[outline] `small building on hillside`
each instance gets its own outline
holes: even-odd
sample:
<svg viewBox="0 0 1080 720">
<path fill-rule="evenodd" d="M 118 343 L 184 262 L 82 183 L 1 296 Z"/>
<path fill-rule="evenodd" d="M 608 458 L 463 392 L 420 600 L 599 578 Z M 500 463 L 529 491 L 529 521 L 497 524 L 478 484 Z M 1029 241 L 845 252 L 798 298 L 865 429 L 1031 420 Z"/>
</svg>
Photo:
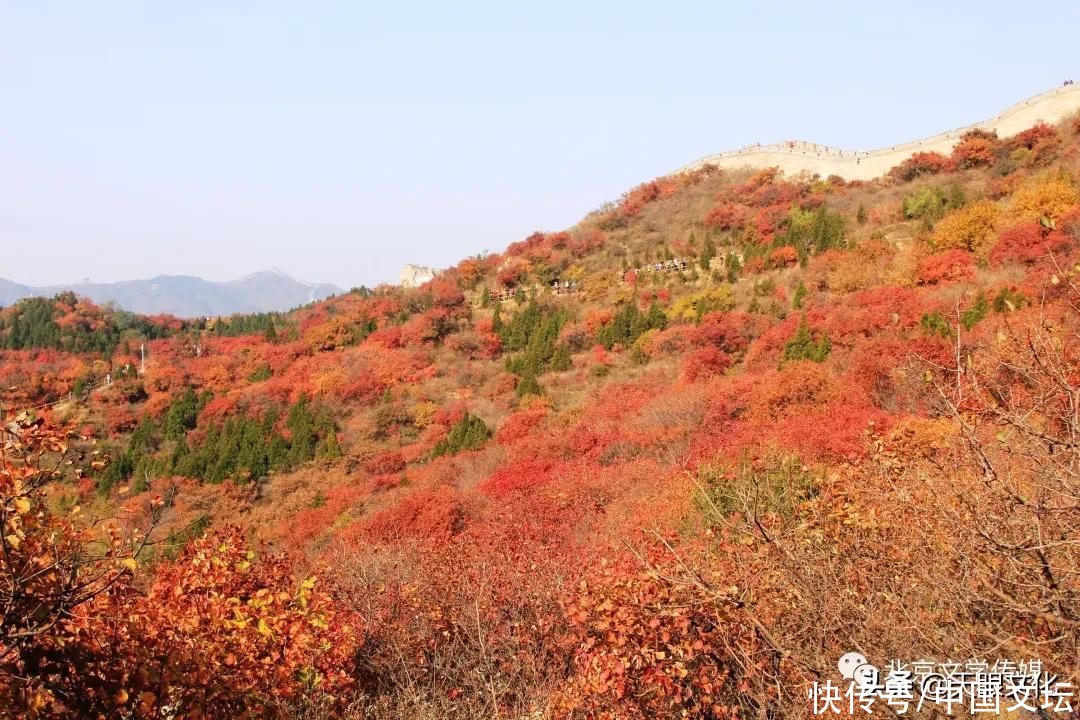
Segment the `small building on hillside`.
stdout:
<svg viewBox="0 0 1080 720">
<path fill-rule="evenodd" d="M 399 278 L 399 283 L 402 288 L 413 288 L 418 287 L 431 280 L 438 274 L 438 271 L 431 267 L 413 264 L 407 264 L 402 267 Z"/>
</svg>

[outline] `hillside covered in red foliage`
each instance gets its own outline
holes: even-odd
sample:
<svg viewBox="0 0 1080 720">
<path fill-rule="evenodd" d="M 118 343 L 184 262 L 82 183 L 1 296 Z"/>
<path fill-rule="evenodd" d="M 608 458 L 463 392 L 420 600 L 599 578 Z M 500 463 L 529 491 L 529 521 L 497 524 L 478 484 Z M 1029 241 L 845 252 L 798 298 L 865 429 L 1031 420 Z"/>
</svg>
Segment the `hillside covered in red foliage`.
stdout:
<svg viewBox="0 0 1080 720">
<path fill-rule="evenodd" d="M 188 321 L 127 315 L 71 296 L 26 301 L 0 311 L 0 385 L 2 389 L 0 717 L 709 718 L 808 716 L 807 687 L 836 674 L 836 659 L 854 647 L 869 658 L 1038 658 L 1065 681 L 1080 679 L 1080 119 L 1007 138 L 972 132 L 947 156 L 922 152 L 873 183 L 710 168 L 648 182 L 566 231 L 534 233 L 500 253 L 467 258 L 418 289 L 362 288 L 288 313 Z"/>
</svg>

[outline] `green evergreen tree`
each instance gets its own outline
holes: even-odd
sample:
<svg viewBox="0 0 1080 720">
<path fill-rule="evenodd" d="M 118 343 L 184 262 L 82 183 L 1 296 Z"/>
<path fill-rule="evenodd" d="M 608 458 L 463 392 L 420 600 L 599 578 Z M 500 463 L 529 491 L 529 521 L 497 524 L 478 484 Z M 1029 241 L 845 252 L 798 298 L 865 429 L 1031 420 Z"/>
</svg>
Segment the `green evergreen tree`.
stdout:
<svg viewBox="0 0 1080 720">
<path fill-rule="evenodd" d="M 529 375 L 521 378 L 517 384 L 515 390 L 517 396 L 522 397 L 526 395 L 543 395 L 543 391 L 535 376 Z"/>
<path fill-rule="evenodd" d="M 702 247 L 701 253 L 699 257 L 699 263 L 702 269 L 707 272 L 710 270 L 711 262 L 716 255 L 716 247 L 715 243 L 711 237 L 706 237 Z"/>
<path fill-rule="evenodd" d="M 568 370 L 572 367 L 572 360 L 570 352 L 568 348 L 564 343 L 557 346 L 550 363 L 550 370 L 557 372 L 562 372 Z"/>
<path fill-rule="evenodd" d="M 170 440 L 179 440 L 190 430 L 195 428 L 198 415 L 205 403 L 197 396 L 193 388 L 187 387 L 171 404 L 164 418 L 162 428 L 165 439 Z"/>
<path fill-rule="evenodd" d="M 302 394 L 295 404 L 291 407 L 286 422 L 286 426 L 291 432 L 289 453 L 287 457 L 289 466 L 294 466 L 314 458 L 317 439 L 314 424 L 314 419 L 309 411 L 307 396 Z"/>
<path fill-rule="evenodd" d="M 336 433 L 333 429 L 328 427 L 324 430 L 322 439 L 316 452 L 316 457 L 321 458 L 334 458 L 342 456 Z"/>
<path fill-rule="evenodd" d="M 945 315 L 939 311 L 936 311 L 931 313 L 925 314 L 920 318 L 920 325 L 923 330 L 929 334 L 947 338 L 951 336 L 952 332 L 952 328 Z"/>
<path fill-rule="evenodd" d="M 445 439 L 437 443 L 433 451 L 433 456 L 451 455 L 464 450 L 472 450 L 481 447 L 492 435 L 490 428 L 479 417 L 466 413 L 463 418 L 452 427 Z"/>
<path fill-rule="evenodd" d="M 800 279 L 800 281 L 794 293 L 792 303 L 793 308 L 798 309 L 802 309 L 805 298 L 808 293 L 808 291 L 804 283 Z"/>
<path fill-rule="evenodd" d="M 1008 287 L 1001 289 L 994 299 L 993 304 L 993 308 L 996 313 L 1004 313 L 1009 311 L 1013 311 L 1030 304 L 1030 300 L 1020 292 Z"/>
<path fill-rule="evenodd" d="M 977 324 L 987 317 L 990 307 L 987 297 L 983 291 L 979 291 L 971 307 L 961 313 L 961 323 L 966 330 L 970 330 Z"/>
<path fill-rule="evenodd" d="M 823 334 L 818 340 L 814 340 L 804 315 L 801 319 L 795 335 L 785 344 L 781 364 L 791 361 L 802 360 L 810 360 L 816 362 L 823 362 L 828 356 L 831 350 L 831 341 L 827 334 Z"/>
<path fill-rule="evenodd" d="M 729 252 L 726 263 L 726 278 L 727 282 L 732 283 L 736 282 L 742 269 L 742 264 L 737 254 L 733 252 Z"/>
<path fill-rule="evenodd" d="M 651 304 L 645 320 L 646 329 L 653 329 L 662 330 L 666 328 L 667 324 L 667 317 L 662 307 L 654 300 Z"/>
</svg>

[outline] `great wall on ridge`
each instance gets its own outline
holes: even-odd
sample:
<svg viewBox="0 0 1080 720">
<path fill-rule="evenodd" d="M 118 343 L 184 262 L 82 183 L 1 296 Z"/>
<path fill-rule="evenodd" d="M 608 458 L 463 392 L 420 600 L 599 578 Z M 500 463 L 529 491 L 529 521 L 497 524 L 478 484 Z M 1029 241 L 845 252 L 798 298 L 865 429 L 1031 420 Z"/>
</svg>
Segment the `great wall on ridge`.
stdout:
<svg viewBox="0 0 1080 720">
<path fill-rule="evenodd" d="M 710 155 L 677 170 L 674 174 L 689 172 L 706 165 L 729 169 L 744 167 L 758 168 L 777 167 L 786 174 L 793 175 L 804 172 L 815 173 L 823 177 L 834 175 L 850 180 L 869 180 L 883 175 L 915 153 L 932 151 L 947 155 L 963 134 L 972 130 L 994 131 L 1001 137 L 1007 137 L 1027 129 L 1041 120 L 1053 125 L 1080 110 L 1080 85 L 1070 83 L 1034 96 L 1013 105 L 990 119 L 908 143 L 867 151 L 848 150 L 802 141 L 789 141 L 764 145 L 754 145 L 731 151 Z"/>
<path fill-rule="evenodd" d="M 995 131 L 999 137 L 1008 137 L 1028 129 L 1039 121 L 1055 124 L 1080 111 L 1080 86 L 1070 82 L 1016 103 L 990 119 L 914 141 L 869 151 L 848 150 L 802 141 L 790 141 L 765 145 L 755 145 L 704 157 L 675 171 L 672 175 L 689 172 L 709 164 L 723 169 L 776 167 L 790 176 L 806 172 L 824 177 L 835 175 L 848 180 L 870 180 L 881 176 L 917 152 L 937 152 L 947 156 L 964 134 L 973 130 Z M 418 265 L 406 265 L 402 268 L 399 284 L 403 287 L 418 287 L 439 274 L 434 268 Z"/>
</svg>

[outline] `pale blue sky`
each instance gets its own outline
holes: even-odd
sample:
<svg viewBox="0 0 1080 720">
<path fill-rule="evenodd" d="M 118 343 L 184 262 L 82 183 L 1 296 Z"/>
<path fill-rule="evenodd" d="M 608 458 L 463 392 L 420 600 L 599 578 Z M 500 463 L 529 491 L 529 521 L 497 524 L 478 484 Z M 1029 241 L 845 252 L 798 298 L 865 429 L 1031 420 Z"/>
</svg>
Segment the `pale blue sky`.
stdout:
<svg viewBox="0 0 1080 720">
<path fill-rule="evenodd" d="M 293 2 L 0 2 L 0 277 L 36 284 L 188 273 L 222 280 L 274 265 L 304 279 L 354 286 L 394 280 L 405 261 L 444 265 L 485 249 L 497 250 L 537 229 L 562 229 L 622 191 L 709 153 L 752 143 L 798 138 L 858 149 L 892 144 L 981 119 L 1080 72 L 1076 43 L 1080 3 L 928 2 L 557 2 Z"/>
</svg>

